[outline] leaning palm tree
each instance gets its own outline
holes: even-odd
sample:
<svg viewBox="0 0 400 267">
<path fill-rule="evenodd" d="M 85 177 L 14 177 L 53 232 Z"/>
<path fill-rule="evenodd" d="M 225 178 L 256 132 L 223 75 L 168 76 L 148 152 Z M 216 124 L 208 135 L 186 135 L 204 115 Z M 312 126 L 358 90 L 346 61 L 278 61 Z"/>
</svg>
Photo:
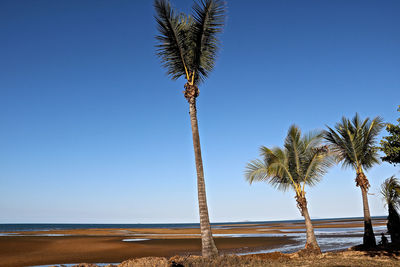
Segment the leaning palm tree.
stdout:
<svg viewBox="0 0 400 267">
<path fill-rule="evenodd" d="M 336 154 L 337 161 L 342 163 L 342 167 L 352 167 L 356 172 L 356 186 L 360 187 L 362 195 L 364 218 L 364 228 L 363 245 L 366 247 L 372 247 L 376 246 L 376 241 L 372 226 L 367 194 L 370 185 L 364 171 L 369 169 L 374 165 L 379 163 L 379 159 L 376 146 L 376 138 L 384 126 L 380 117 L 377 117 L 372 120 L 366 118 L 363 122 L 357 113 L 352 120 L 343 117 L 341 122 L 336 124 L 334 129 L 327 127 L 328 129 L 324 135 L 325 139 L 329 143 L 331 148 Z"/>
<path fill-rule="evenodd" d="M 156 0 L 154 5 L 156 12 L 156 18 L 159 34 L 156 38 L 158 41 L 157 50 L 157 54 L 160 58 L 163 65 L 167 70 L 167 74 L 174 80 L 183 77 L 186 81 L 184 95 L 189 104 L 189 108 L 197 175 L 198 195 L 202 244 L 202 253 L 203 257 L 210 257 L 218 254 L 212 235 L 209 219 L 206 197 L 204 177 L 198 126 L 196 104 L 196 99 L 199 95 L 198 85 L 207 78 L 214 66 L 219 44 L 218 34 L 221 32 L 224 24 L 225 8 L 224 3 L 219 0 L 202 0 L 198 3 L 194 3 L 192 16 L 188 16 L 182 13 L 177 13 L 171 6 L 168 0 Z"/>
<path fill-rule="evenodd" d="M 322 133 L 310 133 L 301 137 L 301 132 L 299 128 L 293 125 L 289 129 L 283 148 L 276 147 L 271 149 L 264 146 L 260 147 L 260 152 L 262 159 L 255 160 L 248 163 L 245 173 L 245 177 L 250 184 L 254 181 L 264 181 L 268 182 L 277 188 L 284 191 L 290 188 L 295 191 L 295 198 L 297 202 L 297 206 L 305 220 L 306 232 L 306 240 L 305 251 L 312 253 L 321 253 L 320 249 L 315 236 L 311 220 L 308 212 L 305 188 L 306 184 L 311 186 L 316 184 L 326 172 L 329 167 L 333 164 L 333 159 L 326 145 L 321 147 Z"/>
<path fill-rule="evenodd" d="M 397 211 L 400 207 L 400 181 L 393 176 L 384 181 L 384 182 L 381 186 L 381 193 L 386 204 L 388 208 L 388 220 L 387 225 L 388 233 L 390 234 L 392 243 L 399 243 L 400 239 L 400 217 Z"/>
</svg>

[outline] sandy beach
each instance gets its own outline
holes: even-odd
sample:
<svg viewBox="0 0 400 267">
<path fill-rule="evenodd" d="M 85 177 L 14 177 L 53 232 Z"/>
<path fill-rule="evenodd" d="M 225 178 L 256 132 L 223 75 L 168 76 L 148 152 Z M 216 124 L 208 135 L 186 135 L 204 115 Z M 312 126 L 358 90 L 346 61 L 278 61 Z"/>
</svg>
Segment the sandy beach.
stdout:
<svg viewBox="0 0 400 267">
<path fill-rule="evenodd" d="M 121 242 L 121 238 L 117 237 L 94 236 L 86 237 L 75 236 L 69 237 L 2 237 L 0 240 L 0 266 L 19 266 L 85 262 L 94 263 L 118 263 L 130 258 L 139 257 L 157 256 L 169 257 L 177 254 L 182 255 L 188 254 L 193 255 L 199 254 L 201 247 L 200 239 L 196 238 L 172 239 L 156 239 L 140 242 Z M 222 252 L 231 252 L 246 246 L 249 249 L 285 245 L 291 242 L 288 238 L 274 238 L 216 238 L 216 244 Z"/>
<path fill-rule="evenodd" d="M 87 229 L 2 232 L 0 238 L 0 266 L 24 266 L 58 264 L 79 263 L 85 262 L 90 263 L 119 263 L 130 258 L 149 257 L 170 257 L 176 255 L 199 255 L 201 247 L 199 228 L 126 228 L 124 229 Z M 277 249 L 287 246 L 294 245 L 303 246 L 291 235 L 304 233 L 304 224 L 297 222 L 283 222 L 279 223 L 254 223 L 235 225 L 230 224 L 214 227 L 213 232 L 217 246 L 222 254 L 243 254 L 266 250 Z M 327 220 L 314 222 L 315 230 L 322 229 L 328 230 L 333 229 L 348 229 L 363 228 L 362 220 Z M 385 219 L 374 220 L 374 227 L 383 227 L 386 223 Z M 341 238 L 351 235 L 347 231 Z"/>
</svg>

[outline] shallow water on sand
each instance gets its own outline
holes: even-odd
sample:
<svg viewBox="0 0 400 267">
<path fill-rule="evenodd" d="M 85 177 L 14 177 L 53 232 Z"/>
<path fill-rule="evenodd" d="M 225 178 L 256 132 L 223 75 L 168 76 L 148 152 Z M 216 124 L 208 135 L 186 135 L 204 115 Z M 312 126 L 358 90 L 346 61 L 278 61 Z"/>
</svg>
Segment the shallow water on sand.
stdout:
<svg viewBox="0 0 400 267">
<path fill-rule="evenodd" d="M 314 229 L 318 244 L 323 252 L 341 250 L 357 245 L 362 243 L 364 227 L 324 227 Z M 262 231 L 269 231 L 266 229 L 259 229 L 260 233 L 244 233 L 212 234 L 216 238 L 222 237 L 227 238 L 263 237 L 289 237 L 295 240 L 295 244 L 286 245 L 278 248 L 256 250 L 244 253 L 238 253 L 241 255 L 259 253 L 265 253 L 277 251 L 285 253 L 291 253 L 303 248 L 305 244 L 306 238 L 305 229 L 293 228 L 287 229 L 280 229 L 281 233 L 262 233 Z M 130 235 L 134 236 L 138 236 L 138 238 L 123 239 L 122 241 L 131 242 L 144 241 L 151 240 L 151 238 L 139 238 L 142 236 L 156 236 L 160 237 L 167 236 L 200 236 L 200 234 L 154 234 L 136 233 Z M 379 242 L 381 233 L 385 233 L 387 229 L 384 225 L 373 227 L 377 242 Z"/>
<path fill-rule="evenodd" d="M 317 240 L 322 252 L 334 251 L 346 249 L 353 246 L 361 244 L 363 241 L 363 227 L 352 227 L 350 228 L 318 228 L 314 229 Z M 292 253 L 304 248 L 306 240 L 306 236 L 305 232 L 303 233 L 273 234 L 264 234 L 261 236 L 286 236 L 294 238 L 297 242 L 295 244 L 285 245 L 281 247 L 272 249 L 266 249 L 242 253 L 238 253 L 238 255 L 243 255 L 261 253 L 267 253 L 274 252 L 278 251 L 284 253 Z M 386 233 L 387 229 L 386 226 L 377 226 L 373 227 L 377 242 L 377 244 L 380 240 L 381 233 Z M 390 238 L 388 235 L 387 237 L 390 242 Z M 295 230 L 300 230 L 298 229 L 292 229 Z"/>
</svg>

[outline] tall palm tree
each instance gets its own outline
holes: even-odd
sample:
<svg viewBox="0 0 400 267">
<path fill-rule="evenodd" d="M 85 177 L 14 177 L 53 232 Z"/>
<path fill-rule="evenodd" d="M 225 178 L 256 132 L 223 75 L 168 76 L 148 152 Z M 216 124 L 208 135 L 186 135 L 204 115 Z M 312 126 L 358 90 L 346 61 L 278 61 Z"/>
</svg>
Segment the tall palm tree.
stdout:
<svg viewBox="0 0 400 267">
<path fill-rule="evenodd" d="M 305 188 L 306 184 L 311 186 L 316 184 L 326 172 L 329 167 L 333 164 L 333 159 L 326 145 L 321 147 L 322 133 L 310 133 L 301 137 L 301 130 L 293 124 L 289 129 L 283 148 L 276 147 L 271 149 L 264 146 L 260 147 L 260 152 L 262 159 L 255 160 L 248 163 L 245 172 L 245 177 L 250 184 L 254 181 L 264 181 L 268 182 L 277 188 L 284 191 L 290 188 L 295 191 L 295 198 L 297 202 L 297 206 L 305 220 L 306 232 L 306 241 L 305 250 L 311 253 L 321 253 L 320 249 L 315 236 L 311 220 L 308 212 Z"/>
<path fill-rule="evenodd" d="M 184 95 L 189 104 L 189 108 L 193 142 L 197 175 L 198 195 L 202 244 L 202 253 L 203 257 L 210 257 L 218 254 L 212 235 L 209 219 L 206 197 L 204 177 L 198 126 L 196 104 L 196 99 L 199 95 L 198 85 L 206 78 L 212 70 L 214 66 L 219 46 L 219 42 L 218 35 L 222 30 L 224 23 L 225 11 L 225 7 L 223 2 L 219 0 L 202 0 L 198 3 L 194 3 L 192 17 L 182 13 L 177 13 L 171 6 L 170 2 L 166 0 L 156 0 L 154 4 L 155 8 L 159 34 L 156 38 L 158 42 L 157 48 L 157 54 L 160 58 L 163 65 L 167 70 L 167 74 L 174 80 L 183 77 L 186 81 Z"/>
<path fill-rule="evenodd" d="M 387 226 L 389 234 L 390 234 L 392 243 L 399 243 L 400 239 L 400 217 L 397 211 L 400 207 L 400 181 L 393 176 L 384 181 L 384 182 L 381 186 L 381 193 L 388 208 L 388 219 Z"/>
<path fill-rule="evenodd" d="M 372 120 L 366 118 L 363 122 L 357 113 L 352 120 L 343 117 L 341 122 L 337 123 L 334 129 L 327 127 L 328 129 L 324 135 L 326 141 L 330 144 L 331 150 L 335 152 L 338 162 L 342 162 L 343 167 L 352 167 L 356 172 L 356 186 L 360 187 L 362 195 L 364 218 L 364 228 L 363 245 L 366 247 L 372 247 L 376 246 L 376 241 L 372 226 L 367 194 L 370 185 L 364 171 L 379 163 L 379 158 L 377 153 L 376 140 L 377 136 L 384 126 L 380 117 L 376 117 Z"/>
</svg>

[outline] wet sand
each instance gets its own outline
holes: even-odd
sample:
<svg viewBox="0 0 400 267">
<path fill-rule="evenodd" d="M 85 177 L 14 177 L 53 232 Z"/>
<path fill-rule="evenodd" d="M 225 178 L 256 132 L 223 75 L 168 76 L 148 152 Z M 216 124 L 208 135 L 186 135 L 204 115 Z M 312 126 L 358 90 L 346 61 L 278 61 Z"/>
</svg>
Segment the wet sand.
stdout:
<svg viewBox="0 0 400 267">
<path fill-rule="evenodd" d="M 162 257 L 169 257 L 175 255 L 199 255 L 201 248 L 200 233 L 199 229 L 193 228 L 154 228 L 150 229 L 130 228 L 126 229 L 88 229 L 66 230 L 34 231 L 14 231 L 10 233 L 1 233 L 0 240 L 0 266 L 20 266 L 77 263 L 118 263 L 130 258 L 153 256 Z M 253 223 L 238 225 L 220 225 L 213 229 L 216 244 L 221 253 L 240 253 L 277 248 L 298 242 L 291 237 L 284 235 L 290 233 L 299 233 L 304 232 L 304 223 L 288 223 Z M 314 228 L 349 228 L 362 227 L 364 222 L 357 220 L 332 220 L 314 222 Z M 282 234 L 279 236 L 257 237 L 223 236 L 235 234 Z M 373 226 L 381 226 L 386 224 L 386 220 L 373 220 Z M 148 239 L 142 241 L 124 242 L 123 239 Z"/>
<path fill-rule="evenodd" d="M 75 236 L 55 237 L 34 236 L 32 237 L 0 237 L 0 266 L 19 266 L 36 265 L 89 262 L 94 263 L 116 263 L 121 262 L 129 258 L 152 256 L 162 256 L 166 257 L 176 255 L 195 255 L 199 253 L 201 248 L 201 242 L 199 238 L 170 239 L 155 239 L 146 241 L 126 242 L 122 242 L 123 237 L 92 236 L 88 237 Z M 243 238 L 215 238 L 216 244 L 222 253 L 227 252 L 240 251 L 240 248 L 246 247 L 246 250 L 274 246 L 278 247 L 287 244 L 294 243 L 289 238 L 279 237 L 264 238 L 256 237 L 247 237 Z"/>
</svg>

